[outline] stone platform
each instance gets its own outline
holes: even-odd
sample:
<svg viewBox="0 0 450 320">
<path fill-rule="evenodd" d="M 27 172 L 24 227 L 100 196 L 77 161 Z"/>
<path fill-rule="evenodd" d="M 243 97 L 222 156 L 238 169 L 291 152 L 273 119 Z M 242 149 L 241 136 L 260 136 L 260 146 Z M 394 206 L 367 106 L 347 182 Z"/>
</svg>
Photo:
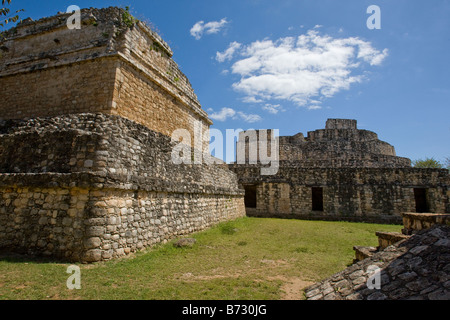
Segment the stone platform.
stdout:
<svg viewBox="0 0 450 320">
<path fill-rule="evenodd" d="M 404 213 L 403 218 L 412 235 L 406 235 L 402 233 L 380 232 L 375 233 L 379 238 L 379 248 L 358 246 L 354 247 L 356 258 L 353 265 L 339 273 L 306 289 L 304 294 L 308 300 L 396 300 L 400 299 L 417 300 L 450 300 L 450 227 L 448 223 L 448 215 Z M 374 267 L 378 268 L 380 289 L 368 287 L 369 279 L 373 279 L 373 274 L 370 269 Z"/>
<path fill-rule="evenodd" d="M 237 177 L 223 164 L 200 165 L 174 164 L 171 159 L 171 152 L 176 144 L 170 138 L 135 122 L 121 117 L 101 114 L 82 114 L 24 120 L 9 120 L 0 125 L 0 249 L 34 255 L 42 255 L 72 261 L 92 262 L 116 258 L 158 243 L 205 229 L 220 222 L 244 216 L 245 212 L 242 190 L 238 188 Z"/>
</svg>

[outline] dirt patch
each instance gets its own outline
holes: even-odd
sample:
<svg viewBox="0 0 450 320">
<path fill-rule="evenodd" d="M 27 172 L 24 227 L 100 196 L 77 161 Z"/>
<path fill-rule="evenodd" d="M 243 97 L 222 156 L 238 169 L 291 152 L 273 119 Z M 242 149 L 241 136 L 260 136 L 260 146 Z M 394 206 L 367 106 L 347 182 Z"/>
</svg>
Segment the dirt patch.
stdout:
<svg viewBox="0 0 450 320">
<path fill-rule="evenodd" d="M 289 263 L 285 260 L 283 259 L 275 260 L 264 259 L 260 260 L 260 263 L 266 265 L 274 266 L 275 267 L 279 267 L 287 265 Z"/>
<path fill-rule="evenodd" d="M 175 277 L 179 279 L 186 281 L 205 281 L 218 279 L 233 278 L 238 278 L 241 276 L 238 274 L 233 274 L 225 275 L 221 274 L 209 275 L 195 275 L 191 273 L 185 273 L 180 276 Z"/>
<path fill-rule="evenodd" d="M 304 298 L 303 293 L 303 289 L 314 284 L 314 282 L 306 281 L 300 278 L 296 277 L 291 278 L 287 278 L 283 276 L 278 276 L 274 277 L 269 277 L 268 280 L 280 280 L 285 283 L 281 286 L 282 295 L 281 296 L 281 300 L 303 300 Z"/>
<path fill-rule="evenodd" d="M 296 278 L 295 278 L 283 285 L 281 289 L 284 293 L 282 297 L 282 300 L 300 300 L 304 299 L 303 290 L 304 289 L 314 284 L 314 282 L 306 281 Z"/>
</svg>

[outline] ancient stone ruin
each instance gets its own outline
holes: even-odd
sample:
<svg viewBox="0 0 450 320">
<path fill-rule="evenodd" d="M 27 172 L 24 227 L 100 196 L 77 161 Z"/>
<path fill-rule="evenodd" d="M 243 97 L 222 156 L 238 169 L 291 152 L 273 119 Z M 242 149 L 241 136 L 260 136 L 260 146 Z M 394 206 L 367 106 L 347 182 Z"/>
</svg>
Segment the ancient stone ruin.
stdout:
<svg viewBox="0 0 450 320">
<path fill-rule="evenodd" d="M 245 150 L 244 163 L 234 163 L 229 166 L 238 176 L 240 185 L 245 189 L 245 200 L 247 215 L 252 216 L 377 222 L 386 223 L 398 223 L 402 221 L 401 212 L 450 213 L 450 176 L 447 169 L 426 169 L 412 168 L 410 159 L 398 157 L 393 146 L 378 139 L 377 133 L 358 129 L 356 120 L 342 119 L 328 119 L 325 129 L 309 132 L 306 138 L 302 133 L 296 135 L 275 137 L 273 130 L 246 131 L 240 134 L 237 149 Z M 259 144 L 253 142 L 259 139 L 262 131 L 264 137 L 270 135 L 269 141 L 278 141 L 279 155 L 279 167 L 275 175 L 261 175 L 261 167 L 267 166 L 260 162 Z"/>
<path fill-rule="evenodd" d="M 355 247 L 356 253 L 356 263 L 342 271 L 306 289 L 305 297 L 309 300 L 450 300 L 450 214 L 428 214 L 406 213 L 403 215 L 404 229 L 402 234 L 393 234 L 377 233 L 380 244 L 378 248 L 369 248 L 364 254 L 361 247 Z"/>
<path fill-rule="evenodd" d="M 65 24 L 70 14 L 61 14 L 36 21 L 25 22 L 3 35 L 7 38 L 1 44 L 0 85 L 3 91 L 0 114 L 0 247 L 10 251 L 51 256 L 67 260 L 91 262 L 119 257 L 151 245 L 207 228 L 217 223 L 245 215 L 243 191 L 238 188 L 237 177 L 224 165 L 173 164 L 171 152 L 178 143 L 169 137 L 175 129 L 186 129 L 190 134 L 207 134 L 211 121 L 202 109 L 190 84 L 171 58 L 172 52 L 167 44 L 142 22 L 129 24 L 128 11 L 116 8 L 82 10 L 82 30 L 69 30 Z M 191 144 L 199 153 L 204 150 L 203 139 Z"/>
<path fill-rule="evenodd" d="M 220 222 L 246 216 L 389 222 L 401 222 L 401 212 L 450 212 L 449 174 L 447 170 L 411 168 L 411 160 L 396 156 L 393 146 L 379 140 L 374 132 L 358 129 L 356 120 L 328 119 L 325 129 L 289 137 L 278 137 L 277 171 L 270 175 L 261 175 L 261 169 L 267 166 L 257 159 L 256 163 L 175 164 L 172 160 L 173 151 L 181 142 L 170 138 L 174 131 L 182 128 L 193 137 L 204 137 L 185 142 L 193 151 L 188 157 L 200 154 L 208 160 L 209 128 L 212 123 L 201 106 L 188 80 L 174 61 L 170 47 L 144 23 L 131 19 L 127 10 L 116 8 L 82 10 L 80 31 L 68 29 L 66 22 L 70 15 L 63 13 L 36 21 L 27 20 L 3 34 L 0 44 L 0 86 L 3 92 L 0 107 L 0 249 L 73 261 L 92 262 L 117 258 L 146 247 L 208 228 Z M 247 151 L 247 159 L 252 151 L 250 143 L 262 133 L 258 130 L 251 138 L 242 132 L 237 145 Z"/>
</svg>

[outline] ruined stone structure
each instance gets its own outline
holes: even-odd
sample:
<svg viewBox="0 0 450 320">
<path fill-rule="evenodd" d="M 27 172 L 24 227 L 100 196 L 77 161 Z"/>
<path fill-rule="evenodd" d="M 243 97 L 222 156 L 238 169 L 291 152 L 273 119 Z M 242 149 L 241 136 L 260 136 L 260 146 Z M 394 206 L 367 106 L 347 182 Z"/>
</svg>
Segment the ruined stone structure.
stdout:
<svg viewBox="0 0 450 320">
<path fill-rule="evenodd" d="M 252 216 L 380 222 L 401 222 L 401 212 L 428 212 L 441 213 L 450 212 L 449 200 L 450 196 L 450 177 L 447 169 L 422 169 L 412 168 L 410 159 L 396 156 L 394 147 L 387 143 L 379 140 L 376 133 L 358 129 L 356 120 L 338 119 L 328 119 L 325 128 L 311 132 L 305 138 L 302 133 L 292 136 L 281 136 L 277 138 L 279 147 L 279 168 L 274 175 L 262 175 L 260 168 L 267 166 L 259 162 L 260 153 L 257 149 L 260 145 L 251 143 L 258 140 L 261 132 L 264 140 L 267 131 L 245 132 L 240 133 L 237 150 L 245 150 L 245 163 L 234 163 L 229 166 L 239 176 L 239 182 L 245 189 L 247 214 Z M 275 139 L 273 130 L 267 130 L 269 136 Z"/>
<path fill-rule="evenodd" d="M 192 135 L 209 136 L 210 121 L 199 103 L 189 82 L 171 58 L 172 52 L 167 44 L 142 22 L 130 22 L 130 14 L 122 8 L 82 9 L 82 30 L 70 30 L 66 24 L 69 13 L 23 23 L 5 33 L 6 39 L 1 42 L 0 81 L 2 96 L 0 107 L 0 248 L 11 251 L 51 256 L 67 260 L 91 262 L 115 258 L 169 239 L 204 229 L 220 222 L 245 215 L 243 191 L 238 188 L 236 175 L 225 165 L 173 164 L 171 154 L 178 142 L 169 138 L 175 129 L 185 129 Z M 209 143 L 208 139 L 193 140 L 191 146 L 201 153 Z"/>
<path fill-rule="evenodd" d="M 310 300 L 450 300 L 450 214 L 428 214 L 406 213 L 403 216 L 404 229 L 402 234 L 393 234 L 377 233 L 380 246 L 365 256 L 360 247 L 355 247 L 357 261 L 351 266 L 327 279 L 305 289 L 305 297 Z"/>
<path fill-rule="evenodd" d="M 180 236 L 201 230 L 223 221 L 248 215 L 316 219 L 339 219 L 363 221 L 398 222 L 401 218 L 399 213 L 409 211 L 450 212 L 448 170 L 413 169 L 409 159 L 397 157 L 393 146 L 379 140 L 374 132 L 357 129 L 356 120 L 329 119 L 325 129 L 289 137 L 279 137 L 279 154 L 269 151 L 279 167 L 275 174 L 260 174 L 265 163 L 247 164 L 174 164 L 172 154 L 180 142 L 171 140 L 174 130 L 183 129 L 195 138 L 186 143 L 193 148 L 192 157 L 199 154 L 208 159 L 209 128 L 212 123 L 201 106 L 188 80 L 171 58 L 173 53 L 167 44 L 144 23 L 134 21 L 126 10 L 115 8 L 81 10 L 82 29 L 70 30 L 66 23 L 70 15 L 64 13 L 37 21 L 26 21 L 4 33 L 0 45 L 0 85 L 3 94 L 0 106 L 0 249 L 55 257 L 68 260 L 90 262 L 111 259 Z M 237 144 L 248 150 L 247 158 L 254 153 L 249 141 L 260 136 L 259 130 L 248 142 L 243 132 Z"/>
<path fill-rule="evenodd" d="M 61 14 L 34 22 L 25 22 L 7 32 L 1 46 L 2 57 L 0 73 L 4 93 L 0 115 L 1 119 L 15 119 L 58 116 L 68 114 L 91 113 L 99 113 L 122 116 L 169 136 L 177 129 L 182 128 L 190 130 L 193 136 L 194 123 L 197 123 L 200 131 L 207 131 L 212 123 L 201 106 L 188 80 L 171 58 L 173 54 L 168 45 L 144 23 L 131 24 L 125 18 L 132 19 L 125 10 L 114 8 L 92 9 L 82 11 L 82 28 L 78 30 L 70 30 L 66 25 L 69 14 Z"/>
</svg>

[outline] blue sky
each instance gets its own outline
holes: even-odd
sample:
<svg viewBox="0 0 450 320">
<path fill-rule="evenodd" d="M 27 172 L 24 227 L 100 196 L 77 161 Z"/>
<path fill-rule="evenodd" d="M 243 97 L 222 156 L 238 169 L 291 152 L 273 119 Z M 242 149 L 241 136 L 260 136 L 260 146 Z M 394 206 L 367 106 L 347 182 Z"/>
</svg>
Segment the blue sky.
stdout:
<svg viewBox="0 0 450 320">
<path fill-rule="evenodd" d="M 139 19 L 150 22 L 174 51 L 174 59 L 189 79 L 203 107 L 211 115 L 216 129 L 279 129 L 280 135 L 291 135 L 323 128 L 327 118 L 349 118 L 358 120 L 359 128 L 375 131 L 381 139 L 395 146 L 398 155 L 413 159 L 433 157 L 441 161 L 450 156 L 450 76 L 450 1 L 365 0 L 243 0 L 111 1 L 29 1 L 13 0 L 11 8 L 23 8 L 27 11 L 20 16 L 37 19 L 64 11 L 70 5 L 86 7 L 130 6 L 133 14 Z M 366 12 L 369 5 L 377 5 L 381 11 L 381 29 L 370 30 L 365 22 L 371 15 Z"/>
</svg>

